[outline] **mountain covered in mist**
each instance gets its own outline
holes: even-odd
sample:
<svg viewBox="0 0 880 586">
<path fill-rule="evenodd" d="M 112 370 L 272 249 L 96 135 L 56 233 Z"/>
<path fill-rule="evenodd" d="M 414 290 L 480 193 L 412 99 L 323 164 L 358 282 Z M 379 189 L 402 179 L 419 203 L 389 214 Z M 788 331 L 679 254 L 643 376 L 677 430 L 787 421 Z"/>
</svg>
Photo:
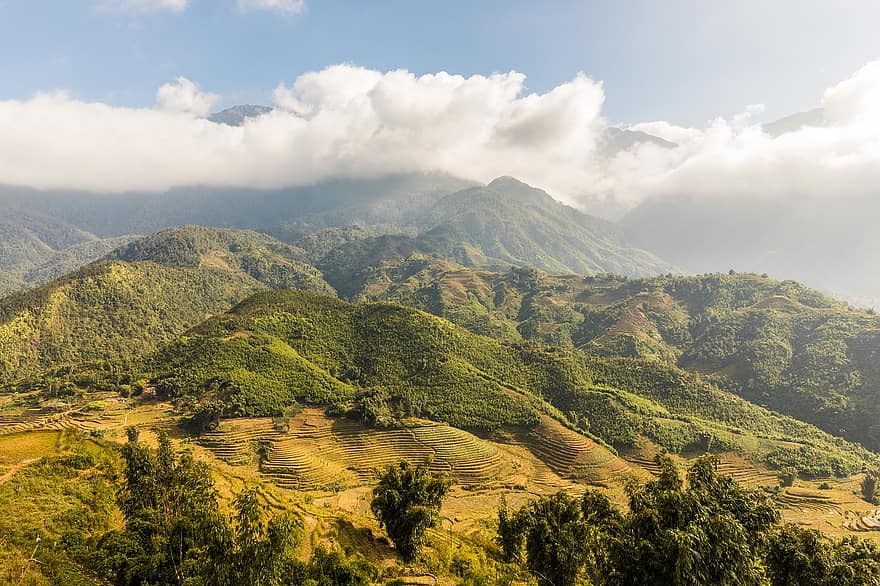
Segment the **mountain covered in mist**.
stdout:
<svg viewBox="0 0 880 586">
<path fill-rule="evenodd" d="M 257 230 L 291 243 L 328 229 L 358 227 L 365 239 L 338 254 L 337 269 L 348 270 L 350 256 L 368 255 L 370 262 L 389 253 L 385 248 L 390 240 L 395 255 L 419 252 L 452 259 L 464 265 L 485 267 L 534 266 L 553 272 L 572 273 L 611 272 L 635 276 L 667 272 L 675 267 L 656 256 L 631 244 L 631 239 L 615 224 L 580 212 L 557 201 L 545 193 L 511 178 L 500 178 L 484 186 L 445 175 L 404 175 L 365 181 L 335 181 L 314 186 L 279 190 L 208 189 L 202 188 L 181 189 L 159 194 L 125 194 L 111 195 L 23 190 L 7 187 L 0 190 L 0 203 L 20 214 L 38 215 L 54 220 L 62 230 L 76 230 L 111 238 L 124 234 L 153 232 L 167 227 L 190 224 Z M 13 278 L 27 269 L 11 254 L 3 272 Z M 23 247 L 25 238 L 12 238 Z"/>
</svg>

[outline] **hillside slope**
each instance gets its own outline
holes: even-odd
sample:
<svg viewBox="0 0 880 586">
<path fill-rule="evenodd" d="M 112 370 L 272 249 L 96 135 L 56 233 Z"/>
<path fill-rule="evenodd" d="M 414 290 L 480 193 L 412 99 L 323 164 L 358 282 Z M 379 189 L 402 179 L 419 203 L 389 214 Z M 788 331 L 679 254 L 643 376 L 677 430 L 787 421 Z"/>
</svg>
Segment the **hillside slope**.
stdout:
<svg viewBox="0 0 880 586">
<path fill-rule="evenodd" d="M 428 259 L 413 257 L 401 263 L 385 265 L 353 296 L 361 298 L 391 300 L 424 309 L 480 333 L 512 340 L 526 339 L 583 349 L 595 355 L 640 357 L 677 365 L 687 370 L 717 376 L 719 382 L 749 400 L 812 423 L 874 449 L 880 449 L 880 428 L 877 424 L 880 383 L 877 354 L 880 343 L 880 319 L 872 313 L 853 308 L 792 281 L 779 281 L 752 274 L 723 274 L 631 280 L 609 277 L 549 276 L 526 268 L 502 273 L 467 270 Z"/>
<path fill-rule="evenodd" d="M 256 233 L 194 227 L 168 230 L 113 252 L 110 259 L 87 266 L 37 289 L 12 295 L 0 300 L 0 382 L 34 376 L 47 369 L 87 360 L 111 358 L 118 359 L 142 352 L 200 322 L 210 315 L 223 311 L 254 292 L 273 287 L 296 288 L 334 293 L 313 268 L 298 261 L 299 251 Z"/>
<path fill-rule="evenodd" d="M 417 235 L 382 235 L 343 242 L 315 262 L 341 294 L 351 296 L 368 281 L 375 267 L 416 255 L 431 257 L 475 268 L 506 269 L 512 266 L 529 266 L 555 273 L 591 274 L 608 272 L 630 276 L 648 276 L 674 271 L 675 267 L 646 251 L 633 246 L 622 231 L 614 224 L 582 213 L 553 199 L 545 192 L 508 177 L 501 177 L 484 187 L 474 187 L 445 196 L 414 220 L 420 230 Z"/>
<path fill-rule="evenodd" d="M 10 210 L 0 222 L 0 296 L 29 287 L 37 286 L 100 258 L 115 248 L 129 242 L 134 237 L 126 235 L 113 238 L 101 238 L 68 223 L 40 215 L 33 216 Z"/>
<path fill-rule="evenodd" d="M 309 260 L 341 272 L 334 285 L 346 290 L 351 271 L 386 258 L 402 258 L 415 251 L 473 267 L 533 266 L 557 273 L 581 273 L 612 272 L 634 276 L 664 273 L 675 267 L 633 244 L 630 238 L 615 224 L 582 213 L 553 199 L 546 193 L 506 176 L 483 185 L 442 174 L 409 174 L 357 181 L 333 181 L 311 186 L 277 190 L 183 188 L 152 194 L 101 195 L 82 193 L 38 192 L 0 186 L 0 205 L 34 217 L 48 217 L 62 234 L 72 230 L 104 238 L 136 233 L 147 234 L 164 228 L 189 224 L 258 230 L 287 242 L 306 242 L 325 229 L 336 230 L 311 239 Z M 32 269 L 44 262 L 48 251 L 40 256 L 39 242 L 30 242 L 24 233 L 9 240 L 25 250 L 21 253 L 35 258 Z M 355 240 L 371 237 L 379 240 L 345 247 L 353 228 L 362 231 Z M 334 242 L 339 245 L 333 257 L 326 256 Z M 387 247 L 388 238 L 395 239 L 392 248 Z"/>
<path fill-rule="evenodd" d="M 805 474 L 849 474 L 874 456 L 804 423 L 766 411 L 716 387 L 697 375 L 654 361 L 627 358 L 607 359 L 539 344 L 508 345 L 469 332 L 435 316 L 395 304 L 379 303 L 352 304 L 308 293 L 266 292 L 253 296 L 224 315 L 209 320 L 153 354 L 146 367 L 161 397 L 223 401 L 227 413 L 235 415 L 278 415 L 297 401 L 329 405 L 375 423 L 395 417 L 418 416 L 469 429 L 485 430 L 536 425 L 546 413 L 618 447 L 632 447 L 645 437 L 671 451 L 718 449 L 745 451 L 772 464 L 798 467 Z"/>
</svg>

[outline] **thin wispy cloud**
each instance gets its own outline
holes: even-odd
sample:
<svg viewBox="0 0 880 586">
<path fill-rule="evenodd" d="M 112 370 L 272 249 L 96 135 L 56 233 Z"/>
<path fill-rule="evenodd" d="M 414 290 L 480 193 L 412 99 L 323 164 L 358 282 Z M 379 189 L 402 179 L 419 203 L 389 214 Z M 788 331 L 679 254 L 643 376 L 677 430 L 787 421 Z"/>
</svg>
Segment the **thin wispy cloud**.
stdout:
<svg viewBox="0 0 880 586">
<path fill-rule="evenodd" d="M 182 12 L 186 10 L 190 4 L 190 0 L 98 0 L 96 5 L 99 9 L 103 10 L 134 13 L 145 13 L 163 11 L 178 12 Z"/>
<path fill-rule="evenodd" d="M 306 0 L 238 0 L 239 9 L 243 12 L 258 10 L 269 11 L 286 16 L 292 16 L 302 13 L 306 7 Z"/>
</svg>

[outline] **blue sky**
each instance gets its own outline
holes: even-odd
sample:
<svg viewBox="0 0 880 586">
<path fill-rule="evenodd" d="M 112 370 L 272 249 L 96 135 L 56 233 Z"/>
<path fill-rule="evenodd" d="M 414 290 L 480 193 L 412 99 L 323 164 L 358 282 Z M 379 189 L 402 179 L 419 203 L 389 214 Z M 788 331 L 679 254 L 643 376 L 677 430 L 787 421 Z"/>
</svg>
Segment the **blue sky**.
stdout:
<svg viewBox="0 0 880 586">
<path fill-rule="evenodd" d="M 527 75 L 526 89 L 543 93 L 582 72 L 604 83 L 606 99 L 603 114 L 616 123 L 661 120 L 700 126 L 716 115 L 730 116 L 752 103 L 765 103 L 767 119 L 817 105 L 823 90 L 880 55 L 880 4 L 874 0 L 837 2 L 802 1 L 622 0 L 602 2 L 445 1 L 441 2 L 308 0 L 303 12 L 285 15 L 270 9 L 243 10 L 235 0 L 190 0 L 185 9 L 126 10 L 122 4 L 161 0 L 0 0 L 0 99 L 24 99 L 39 91 L 69 89 L 77 98 L 124 106 L 152 106 L 157 87 L 181 75 L 222 96 L 222 105 L 247 102 L 269 104 L 273 88 L 305 72 L 344 62 L 384 71 L 403 67 L 418 74 L 442 71 L 464 74 L 518 71 Z"/>
</svg>

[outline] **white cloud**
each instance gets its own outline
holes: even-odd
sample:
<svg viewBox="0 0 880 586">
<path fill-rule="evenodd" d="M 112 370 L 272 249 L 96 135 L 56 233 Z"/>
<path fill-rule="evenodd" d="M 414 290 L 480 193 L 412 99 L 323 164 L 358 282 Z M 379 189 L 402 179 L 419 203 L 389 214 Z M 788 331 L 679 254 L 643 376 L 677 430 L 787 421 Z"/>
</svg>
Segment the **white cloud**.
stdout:
<svg viewBox="0 0 880 586">
<path fill-rule="evenodd" d="M 191 0 L 98 0 L 97 4 L 98 8 L 106 10 L 120 11 L 140 13 L 166 10 L 173 12 L 183 12 L 188 6 Z"/>
<path fill-rule="evenodd" d="M 301 185 L 333 177 L 369 177 L 394 172 L 441 171 L 485 182 L 499 175 L 514 175 L 572 203 L 585 198 L 611 198 L 625 207 L 650 197 L 677 194 L 705 197 L 735 195 L 778 196 L 839 196 L 877 191 L 880 178 L 880 64 L 869 64 L 824 94 L 829 126 L 808 128 L 771 138 L 749 117 L 761 110 L 753 105 L 731 120 L 717 119 L 704 128 L 682 128 L 661 120 L 631 127 L 677 143 L 674 149 L 644 143 L 604 160 L 596 147 L 607 124 L 600 114 L 605 97 L 601 84 L 582 74 L 543 94 L 524 92 L 525 76 L 516 72 L 466 77 L 444 73 L 418 76 L 404 70 L 379 72 L 343 64 L 299 76 L 292 84 L 276 87 L 274 98 L 278 109 L 236 128 L 193 117 L 208 112 L 217 99 L 183 77 L 159 89 L 156 109 L 131 109 L 78 101 L 65 94 L 43 94 L 24 101 L 0 101 L 0 183 L 103 191 L 160 190 L 179 185 L 275 187 Z"/>
<path fill-rule="evenodd" d="M 287 16 L 299 14 L 306 9 L 306 0 L 238 0 L 239 9 L 243 11 L 258 10 L 263 10 L 272 11 Z"/>
<path fill-rule="evenodd" d="M 216 94 L 201 91 L 198 84 L 184 77 L 178 76 L 175 83 L 168 83 L 161 86 L 158 90 L 156 96 L 156 105 L 160 110 L 171 113 L 183 113 L 198 116 L 204 116 L 210 113 L 214 107 L 219 101 L 220 97 Z"/>
</svg>

